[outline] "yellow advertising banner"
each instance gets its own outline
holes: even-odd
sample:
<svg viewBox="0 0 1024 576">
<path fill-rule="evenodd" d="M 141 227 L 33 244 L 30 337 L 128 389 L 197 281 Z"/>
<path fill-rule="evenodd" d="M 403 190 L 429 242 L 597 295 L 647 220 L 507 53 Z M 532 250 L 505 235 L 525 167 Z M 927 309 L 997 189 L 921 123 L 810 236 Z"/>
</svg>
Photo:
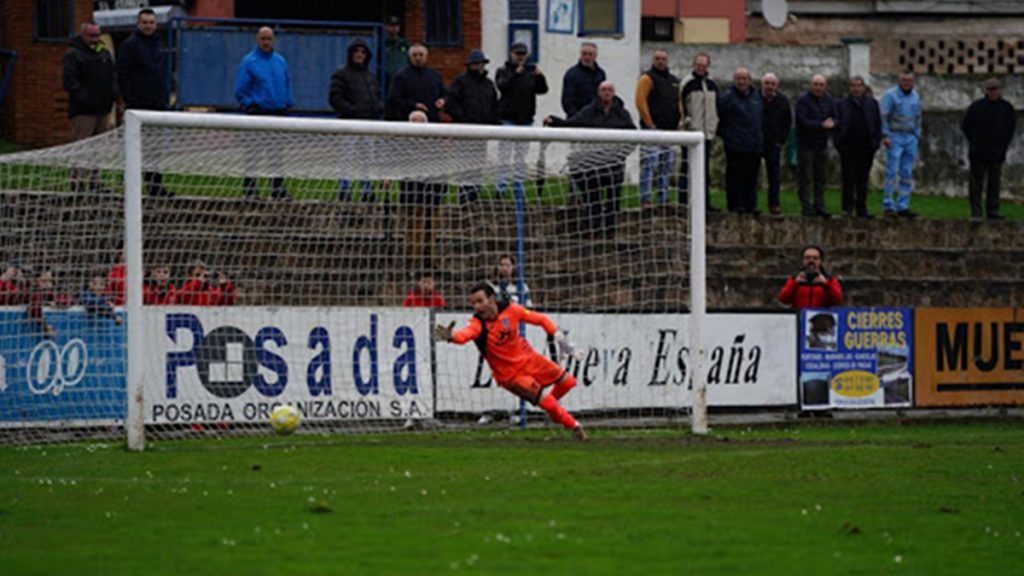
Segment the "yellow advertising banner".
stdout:
<svg viewBox="0 0 1024 576">
<path fill-rule="evenodd" d="M 919 406 L 1024 405 L 1024 308 L 916 308 L 915 313 L 915 404 Z"/>
</svg>

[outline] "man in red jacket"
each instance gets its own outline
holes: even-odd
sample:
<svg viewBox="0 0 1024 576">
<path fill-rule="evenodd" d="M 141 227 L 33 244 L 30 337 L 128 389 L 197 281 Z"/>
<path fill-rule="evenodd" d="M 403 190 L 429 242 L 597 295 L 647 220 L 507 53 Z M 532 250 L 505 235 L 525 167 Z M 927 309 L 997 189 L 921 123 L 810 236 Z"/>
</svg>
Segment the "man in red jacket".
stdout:
<svg viewBox="0 0 1024 576">
<path fill-rule="evenodd" d="M 235 286 L 223 272 L 219 272 L 214 283 L 209 280 L 211 274 L 203 261 L 197 260 L 192 263 L 189 268 L 189 278 L 176 293 L 176 303 L 188 306 L 229 306 L 235 304 Z"/>
<path fill-rule="evenodd" d="M 417 284 L 407 295 L 402 306 L 410 307 L 445 308 L 446 304 L 442 296 L 435 288 L 435 282 L 432 274 L 428 272 L 419 273 Z"/>
<path fill-rule="evenodd" d="M 807 308 L 821 308 L 839 305 L 842 300 L 842 290 L 838 277 L 828 275 L 823 266 L 824 252 L 819 246 L 808 246 L 803 250 L 801 271 L 788 279 L 778 296 L 780 302 L 796 310 Z"/>
</svg>

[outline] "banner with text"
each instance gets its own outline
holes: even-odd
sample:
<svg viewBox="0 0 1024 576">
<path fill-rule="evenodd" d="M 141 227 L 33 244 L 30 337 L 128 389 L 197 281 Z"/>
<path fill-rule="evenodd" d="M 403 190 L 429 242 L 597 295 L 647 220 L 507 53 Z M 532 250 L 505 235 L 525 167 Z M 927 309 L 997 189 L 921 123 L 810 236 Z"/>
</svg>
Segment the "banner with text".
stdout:
<svg viewBox="0 0 1024 576">
<path fill-rule="evenodd" d="M 919 376 L 915 394 L 918 406 L 1024 405 L 1024 308 L 917 308 L 915 317 L 916 337 L 916 372 Z"/>
<path fill-rule="evenodd" d="M 146 422 L 155 424 L 203 422 L 265 422 L 273 408 L 280 404 L 293 404 L 306 420 L 366 420 L 424 418 L 433 416 L 430 358 L 429 309 L 295 308 L 232 307 L 228 308 L 147 308 L 143 311 L 146 346 Z"/>
<path fill-rule="evenodd" d="M 837 408 L 891 408 L 912 406 L 913 370 L 912 308 L 832 308 L 803 310 L 800 315 L 800 374 L 801 408 L 807 410 Z"/>
<path fill-rule="evenodd" d="M 44 312 L 44 319 L 56 334 L 45 337 L 43 327 L 28 317 L 24 307 L 0 308 L 0 428 L 30 425 L 92 425 L 123 420 L 125 413 L 125 367 L 124 328 L 108 318 L 97 317 L 79 308 Z"/>
<path fill-rule="evenodd" d="M 583 361 L 567 359 L 560 362 L 577 378 L 577 387 L 562 400 L 568 410 L 609 410 L 633 408 L 678 408 L 691 406 L 688 338 L 689 316 L 681 314 L 550 314 L 552 318 L 574 343 L 587 350 Z M 706 331 L 708 342 L 708 399 L 711 406 L 779 406 L 796 404 L 796 320 L 793 314 L 710 314 Z M 436 347 L 437 377 L 437 411 L 442 412 L 479 412 L 517 409 L 519 400 L 496 385 L 473 344 L 458 346 L 440 343 Z M 546 335 L 540 327 L 528 326 L 527 338 L 535 349 L 547 355 Z M 437 313 L 436 322 L 445 326 L 452 321 L 464 326 L 470 313 Z"/>
</svg>

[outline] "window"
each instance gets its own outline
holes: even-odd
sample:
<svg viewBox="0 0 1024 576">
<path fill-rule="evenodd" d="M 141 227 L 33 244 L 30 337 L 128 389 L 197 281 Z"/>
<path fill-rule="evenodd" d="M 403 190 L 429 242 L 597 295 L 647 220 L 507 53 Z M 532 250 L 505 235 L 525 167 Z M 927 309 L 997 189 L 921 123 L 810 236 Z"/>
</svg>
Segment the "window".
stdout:
<svg viewBox="0 0 1024 576">
<path fill-rule="evenodd" d="M 622 0 L 578 0 L 579 20 L 579 36 L 598 35 L 619 35 L 623 34 Z"/>
<path fill-rule="evenodd" d="M 425 42 L 429 47 L 440 46 L 461 46 L 462 40 L 461 11 L 461 0 L 425 0 Z"/>
<path fill-rule="evenodd" d="M 35 0 L 33 18 L 35 39 L 41 41 L 55 41 L 66 42 L 73 33 L 73 0 Z"/>
<path fill-rule="evenodd" d="M 670 42 L 674 40 L 674 19 L 669 18 L 643 17 L 641 23 L 641 37 L 643 41 L 668 41 Z"/>
</svg>

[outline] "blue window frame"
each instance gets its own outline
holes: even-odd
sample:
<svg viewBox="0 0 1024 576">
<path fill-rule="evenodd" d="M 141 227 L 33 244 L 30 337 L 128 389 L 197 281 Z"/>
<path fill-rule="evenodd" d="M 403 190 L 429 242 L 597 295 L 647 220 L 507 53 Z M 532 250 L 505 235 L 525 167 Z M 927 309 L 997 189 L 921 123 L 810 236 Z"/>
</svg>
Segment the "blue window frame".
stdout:
<svg viewBox="0 0 1024 576">
<path fill-rule="evenodd" d="M 73 35 L 74 9 L 74 0 L 34 0 L 33 9 L 33 36 L 36 41 L 49 42 L 65 42 Z"/>
<path fill-rule="evenodd" d="M 461 0 L 425 0 L 425 42 L 429 47 L 440 46 L 462 46 Z"/>
<path fill-rule="evenodd" d="M 597 36 L 602 35 L 611 36 L 623 34 L 623 11 L 622 0 L 577 0 L 579 20 L 578 31 L 578 36 Z"/>
</svg>

